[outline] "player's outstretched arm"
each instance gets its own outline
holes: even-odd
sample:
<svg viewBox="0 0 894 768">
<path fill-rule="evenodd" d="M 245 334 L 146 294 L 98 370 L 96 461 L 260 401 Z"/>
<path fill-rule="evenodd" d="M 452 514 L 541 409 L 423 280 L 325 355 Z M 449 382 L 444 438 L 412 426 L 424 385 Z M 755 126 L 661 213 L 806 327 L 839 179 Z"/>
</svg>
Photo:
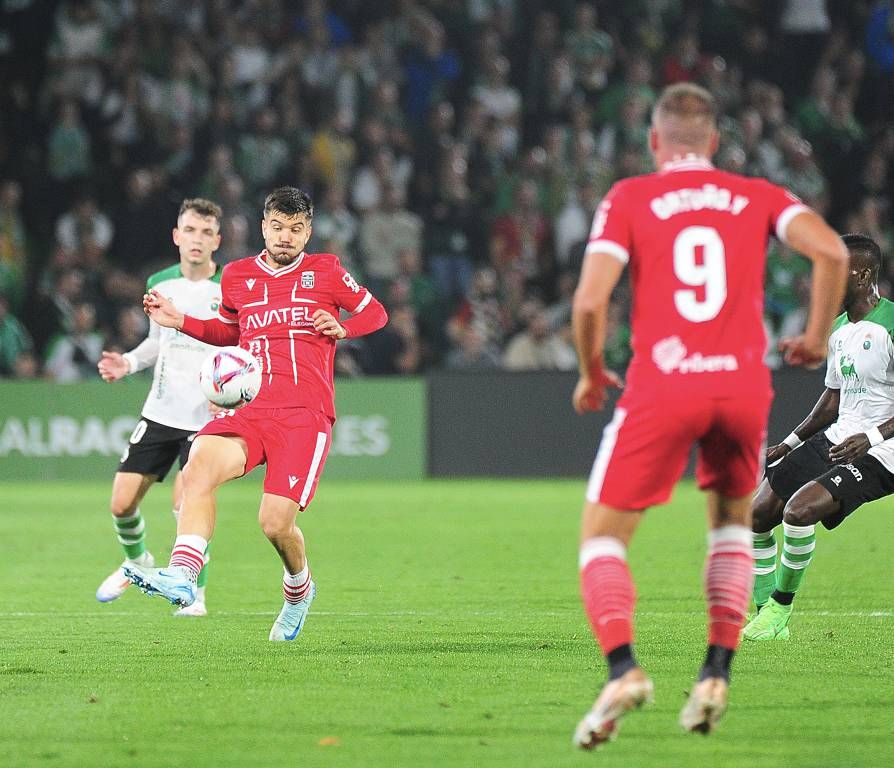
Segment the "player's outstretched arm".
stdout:
<svg viewBox="0 0 894 768">
<path fill-rule="evenodd" d="M 216 346 L 224 346 L 238 344 L 240 336 L 239 326 L 235 323 L 225 323 L 218 319 L 201 320 L 178 311 L 171 301 L 162 296 L 155 290 L 151 289 L 143 297 L 144 310 L 148 316 L 160 326 L 181 330 L 185 334 L 204 342 Z"/>
<path fill-rule="evenodd" d="M 98 372 L 104 381 L 109 382 L 117 381 L 127 375 L 130 371 L 130 367 L 124 356 L 120 353 L 103 350 L 101 359 L 97 363 Z"/>
<path fill-rule="evenodd" d="M 810 413 L 792 432 L 784 441 L 767 449 L 766 460 L 767 465 L 773 464 L 804 441 L 829 426 L 837 420 L 840 400 L 840 390 L 827 387 L 820 396 Z"/>
<path fill-rule="evenodd" d="M 806 210 L 794 216 L 788 225 L 785 234 L 786 243 L 813 261 L 812 283 L 806 330 L 800 336 L 780 340 L 779 347 L 787 363 L 793 365 L 816 366 L 826 357 L 826 342 L 833 322 L 840 310 L 846 284 L 848 265 L 848 251 L 840 237 L 819 215 L 812 211 Z"/>
<path fill-rule="evenodd" d="M 340 323 L 347 336 L 354 337 L 363 336 L 374 332 L 385 326 L 388 321 L 388 314 L 384 307 L 372 294 L 367 292 L 367 296 L 353 312 L 351 316 Z M 316 326 L 316 312 L 314 319 Z"/>
<path fill-rule="evenodd" d="M 621 387 L 622 383 L 617 374 L 604 368 L 603 357 L 607 312 L 611 294 L 623 271 L 624 264 L 613 255 L 600 252 L 594 252 L 586 255 L 572 305 L 572 325 L 579 366 L 579 379 L 572 397 L 572 405 L 578 413 L 600 410 L 605 403 L 607 386 Z"/>
<path fill-rule="evenodd" d="M 146 314 L 160 326 L 181 330 L 184 320 L 184 313 L 178 311 L 171 301 L 164 297 L 156 289 L 149 289 L 143 298 L 143 307 Z"/>
</svg>

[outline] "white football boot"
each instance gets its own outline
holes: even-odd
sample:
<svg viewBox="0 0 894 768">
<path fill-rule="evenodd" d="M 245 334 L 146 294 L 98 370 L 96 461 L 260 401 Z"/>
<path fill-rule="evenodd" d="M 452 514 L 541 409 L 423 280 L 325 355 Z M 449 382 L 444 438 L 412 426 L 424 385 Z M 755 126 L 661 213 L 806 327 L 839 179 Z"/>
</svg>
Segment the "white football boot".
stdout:
<svg viewBox="0 0 894 768">
<path fill-rule="evenodd" d="M 620 719 L 627 713 L 653 700 L 653 683 L 639 667 L 634 667 L 620 677 L 606 683 L 591 709 L 578 724 L 573 737 L 573 744 L 581 749 L 592 750 L 617 737 Z"/>
<path fill-rule="evenodd" d="M 172 614 L 176 617 L 202 617 L 207 616 L 208 613 L 206 605 L 204 601 L 197 598 L 191 605 L 180 608 Z"/>
<path fill-rule="evenodd" d="M 101 583 L 96 592 L 96 599 L 100 602 L 105 603 L 117 600 L 131 583 L 124 572 L 124 567 L 130 565 L 150 567 L 154 566 L 154 557 L 147 551 L 136 560 L 125 559 L 121 565 Z"/>
<path fill-rule="evenodd" d="M 716 677 L 709 677 L 695 684 L 686 703 L 681 711 L 679 721 L 682 728 L 688 732 L 699 733 L 706 735 L 713 731 L 726 710 L 728 701 L 728 682 L 722 678 Z"/>
<path fill-rule="evenodd" d="M 314 599 L 316 590 L 314 582 L 311 581 L 309 592 L 305 598 L 296 604 L 285 602 L 270 631 L 269 640 L 279 642 L 295 640 L 300 632 L 306 619 L 309 609 Z"/>
<path fill-rule="evenodd" d="M 188 606 L 195 602 L 197 594 L 196 577 L 190 569 L 182 566 L 168 566 L 164 568 L 150 568 L 127 563 L 123 567 L 124 575 L 145 593 L 150 596 L 161 595 L 173 604 L 182 607 Z"/>
</svg>

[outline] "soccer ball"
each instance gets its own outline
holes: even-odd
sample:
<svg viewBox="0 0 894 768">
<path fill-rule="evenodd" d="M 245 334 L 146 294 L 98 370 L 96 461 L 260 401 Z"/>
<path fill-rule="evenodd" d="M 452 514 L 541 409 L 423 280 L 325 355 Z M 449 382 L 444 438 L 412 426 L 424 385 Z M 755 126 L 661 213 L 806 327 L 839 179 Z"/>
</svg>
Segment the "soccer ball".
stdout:
<svg viewBox="0 0 894 768">
<path fill-rule="evenodd" d="M 200 369 L 199 380 L 202 391 L 207 399 L 218 406 L 230 408 L 252 401 L 260 390 L 262 382 L 261 366 L 253 355 L 241 347 L 227 346 L 216 350 L 204 361 Z"/>
</svg>

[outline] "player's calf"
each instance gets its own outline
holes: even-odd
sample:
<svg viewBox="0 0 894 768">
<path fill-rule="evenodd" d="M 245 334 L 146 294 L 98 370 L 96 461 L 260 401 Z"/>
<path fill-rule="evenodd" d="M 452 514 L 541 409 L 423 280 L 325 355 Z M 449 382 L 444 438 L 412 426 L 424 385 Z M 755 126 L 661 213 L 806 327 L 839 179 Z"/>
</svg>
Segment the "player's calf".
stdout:
<svg viewBox="0 0 894 768">
<path fill-rule="evenodd" d="M 705 589 L 709 617 L 708 638 L 710 659 L 711 655 L 710 648 L 715 647 L 730 650 L 730 655 L 738 646 L 740 632 L 743 625 L 753 586 L 753 558 L 752 533 L 747 527 L 740 525 L 727 525 L 708 532 L 708 554 L 705 572 Z M 728 677 L 728 668 L 721 673 Z"/>
</svg>

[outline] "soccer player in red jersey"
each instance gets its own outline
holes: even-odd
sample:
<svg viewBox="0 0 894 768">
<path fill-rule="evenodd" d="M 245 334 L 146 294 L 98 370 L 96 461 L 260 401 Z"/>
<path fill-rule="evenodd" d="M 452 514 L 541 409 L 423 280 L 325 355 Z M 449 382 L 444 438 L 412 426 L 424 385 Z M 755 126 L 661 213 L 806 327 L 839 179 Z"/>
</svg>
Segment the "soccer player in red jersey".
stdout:
<svg viewBox="0 0 894 768">
<path fill-rule="evenodd" d="M 266 248 L 260 254 L 227 264 L 222 273 L 219 318 L 204 321 L 184 314 L 158 292 L 149 291 L 144 298 L 144 309 L 155 322 L 216 346 L 239 345 L 253 353 L 262 364 L 263 386 L 251 404 L 221 412 L 196 435 L 183 475 L 183 495 L 177 537 L 167 568 L 131 567 L 124 572 L 149 595 L 159 594 L 179 605 L 189 605 L 195 598 L 195 582 L 215 526 L 215 490 L 226 481 L 246 474 L 260 464 L 267 464 L 259 517 L 260 526 L 282 559 L 284 605 L 271 630 L 270 641 L 294 641 L 302 627 L 316 590 L 305 555 L 305 541 L 294 519 L 312 500 L 330 446 L 332 425 L 335 419 L 333 373 L 336 340 L 375 332 L 388 321 L 384 307 L 343 268 L 335 254 L 307 254 L 304 249 L 312 233 L 313 205 L 309 196 L 295 187 L 281 187 L 267 196 L 261 225 Z M 339 319 L 340 308 L 353 314 L 345 321 Z"/>
<path fill-rule="evenodd" d="M 750 596 L 752 575 L 750 499 L 759 479 L 772 391 L 764 360 L 766 341 L 762 319 L 765 249 L 771 233 L 814 261 L 810 307 L 805 333 L 780 343 L 790 364 L 818 364 L 825 356 L 826 339 L 844 292 L 848 252 L 838 235 L 816 214 L 783 189 L 763 180 L 717 171 L 709 161 L 718 145 L 715 103 L 708 91 L 686 82 L 666 88 L 655 108 L 649 142 L 658 172 L 617 182 L 597 209 L 573 306 L 573 327 L 581 374 L 572 399 L 578 413 L 602 409 L 607 386 L 622 386 L 616 374 L 604 368 L 602 355 L 608 303 L 625 265 L 629 265 L 632 294 L 632 356 L 624 392 L 604 433 L 587 486 L 579 563 L 583 605 L 608 664 L 609 678 L 592 708 L 576 728 L 574 743 L 590 749 L 612 738 L 624 713 L 651 699 L 653 686 L 634 658 L 632 622 L 636 594 L 626 559 L 627 546 L 648 507 L 667 501 L 686 464 L 692 444 L 698 445 L 696 479 L 706 495 L 709 531 L 705 581 L 708 615 L 708 652 L 680 719 L 685 730 L 709 733 L 726 708 L 729 671 Z"/>
</svg>

